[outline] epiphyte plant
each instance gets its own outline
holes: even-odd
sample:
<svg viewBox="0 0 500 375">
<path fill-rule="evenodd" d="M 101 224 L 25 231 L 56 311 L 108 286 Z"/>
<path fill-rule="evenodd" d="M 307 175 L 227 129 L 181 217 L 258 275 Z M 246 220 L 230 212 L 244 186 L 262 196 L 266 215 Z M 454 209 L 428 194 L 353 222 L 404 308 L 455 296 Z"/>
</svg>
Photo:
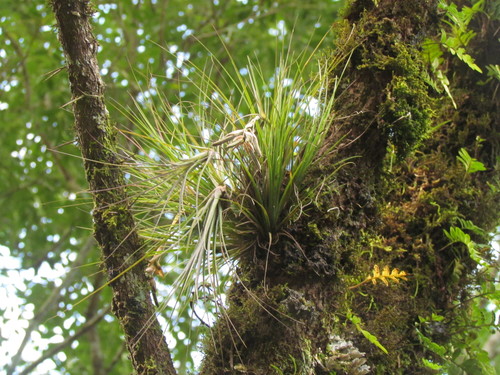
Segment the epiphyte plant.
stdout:
<svg viewBox="0 0 500 375">
<path fill-rule="evenodd" d="M 122 109 L 134 125 L 134 131 L 121 130 L 140 152 L 127 156 L 126 172 L 130 182 L 130 194 L 141 234 L 145 240 L 151 257 L 149 270 L 155 271 L 165 263 L 170 271 L 178 274 L 171 290 L 173 296 L 189 296 L 196 301 L 200 290 L 221 291 L 222 265 L 234 265 L 240 256 L 257 251 L 267 251 L 280 235 L 287 234 L 287 226 L 297 219 L 320 187 L 304 186 L 303 182 L 310 167 L 317 159 L 332 120 L 332 108 L 338 81 L 329 77 L 326 65 L 303 53 L 296 56 L 283 53 L 272 76 L 266 78 L 259 64 L 249 60 L 245 70 L 238 69 L 231 57 L 231 68 L 227 68 L 212 56 L 211 66 L 219 69 L 218 84 L 211 73 L 201 69 L 192 69 L 195 78 L 189 78 L 189 83 L 195 85 L 199 94 L 197 102 L 180 101 L 173 106 L 159 94 L 154 99 L 137 102 L 134 109 Z M 319 69 L 312 69 L 313 61 Z"/>
<path fill-rule="evenodd" d="M 391 270 L 389 266 L 384 266 L 381 272 L 378 265 L 374 265 L 372 275 L 367 276 L 363 281 L 353 286 L 350 286 L 349 289 L 354 289 L 359 287 L 367 283 L 372 282 L 372 284 L 376 285 L 378 280 L 387 286 L 389 286 L 389 281 L 392 281 L 396 283 L 400 283 L 400 279 L 407 280 L 408 275 L 405 271 L 401 271 L 396 268 L 394 268 Z"/>
</svg>

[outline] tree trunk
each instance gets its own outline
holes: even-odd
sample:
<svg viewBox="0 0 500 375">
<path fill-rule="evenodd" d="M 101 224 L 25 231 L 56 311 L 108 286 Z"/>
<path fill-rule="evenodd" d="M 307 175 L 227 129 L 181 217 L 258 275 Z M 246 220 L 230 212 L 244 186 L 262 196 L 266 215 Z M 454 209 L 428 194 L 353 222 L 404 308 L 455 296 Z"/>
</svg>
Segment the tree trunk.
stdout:
<svg viewBox="0 0 500 375">
<path fill-rule="evenodd" d="M 343 91 L 337 102 L 336 115 L 325 148 L 341 140 L 336 154 L 323 157 L 310 173 L 308 184 L 319 184 L 345 157 L 356 157 L 351 165 L 342 169 L 333 184 L 325 186 L 315 202 L 277 243 L 269 249 L 256 248 L 253 255 L 239 260 L 238 274 L 229 293 L 227 315 L 219 320 L 205 344 L 206 355 L 201 374 L 413 374 L 434 373 L 423 365 L 422 358 L 438 360 L 421 343 L 414 327 L 421 317 L 429 317 L 432 312 L 446 317 L 427 334 L 436 342 L 449 343 L 460 310 L 467 308 L 468 286 L 478 282 L 477 266 L 462 244 L 451 244 L 444 232 L 461 219 L 470 220 L 488 233 L 498 222 L 498 196 L 488 184 L 499 177 L 495 169 L 499 138 L 494 114 L 499 112 L 494 84 L 478 85 L 482 77 L 450 54 L 448 63 L 455 71 L 452 82 L 458 111 L 447 98 L 432 98 L 431 90 L 424 80 L 425 67 L 419 51 L 424 38 L 436 36 L 440 28 L 437 1 L 358 0 L 353 2 L 335 29 L 338 36 L 337 49 L 332 58 L 354 49 L 342 82 Z M 494 51 L 500 50 L 494 35 L 499 22 L 480 18 L 471 26 L 481 31 L 470 46 L 482 65 L 495 63 Z M 406 271 L 408 280 L 368 283 L 352 288 L 372 274 L 375 266 Z M 466 173 L 456 157 L 462 147 L 488 167 L 483 173 Z M 374 335 L 387 354 L 365 337 L 366 331 Z M 475 242 L 487 242 L 487 235 L 476 234 Z"/>
<path fill-rule="evenodd" d="M 133 218 L 129 210 L 123 174 L 119 166 L 119 159 L 115 152 L 115 131 L 109 121 L 109 117 L 104 100 L 104 85 L 100 76 L 96 56 L 98 45 L 93 35 L 89 21 L 92 14 L 89 1 L 83 0 L 66 1 L 62 0 L 53 0 L 52 5 L 59 29 L 59 37 L 65 54 L 71 87 L 77 137 L 81 150 L 87 178 L 94 200 L 93 216 L 95 229 L 95 236 L 102 250 L 104 267 L 113 290 L 113 311 L 118 318 L 124 331 L 127 345 L 135 371 L 139 374 L 175 374 L 169 351 L 160 326 L 155 317 L 155 310 L 150 297 L 149 282 L 144 270 L 144 258 L 145 250 L 136 230 Z"/>
</svg>

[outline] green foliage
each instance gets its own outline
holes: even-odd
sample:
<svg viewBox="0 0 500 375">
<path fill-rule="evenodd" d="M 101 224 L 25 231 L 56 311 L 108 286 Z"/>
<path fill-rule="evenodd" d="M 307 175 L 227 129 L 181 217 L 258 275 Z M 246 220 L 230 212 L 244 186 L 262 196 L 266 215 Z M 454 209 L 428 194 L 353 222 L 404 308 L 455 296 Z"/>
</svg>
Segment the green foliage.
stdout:
<svg viewBox="0 0 500 375">
<path fill-rule="evenodd" d="M 51 373 L 94 373 L 92 365 L 96 360 L 108 374 L 131 373 L 130 364 L 123 347 L 120 326 L 111 313 L 88 334 L 80 336 L 55 355 L 48 352 L 59 341 L 79 333 L 85 322 L 107 307 L 111 298 L 110 290 L 106 287 L 93 298 L 79 304 L 75 303 L 99 288 L 106 276 L 101 272 L 98 248 L 83 252 L 91 231 L 89 195 L 73 133 L 69 88 L 52 16 L 44 0 L 27 1 L 2 0 L 3 13 L 0 19 L 0 112 L 2 123 L 0 186 L 3 214 L 0 223 L 0 239 L 2 259 L 15 259 L 14 265 L 5 263 L 0 270 L 1 282 L 11 304 L 0 320 L 6 336 L 19 320 L 24 328 L 31 319 L 33 329 L 18 328 L 36 340 L 24 352 L 18 367 L 18 373 L 36 356 L 49 356 L 36 371 Z M 205 1 L 139 1 L 124 2 L 95 0 L 94 30 L 100 45 L 99 59 L 102 75 L 107 87 L 106 96 L 126 107 L 136 102 L 164 106 L 162 122 L 170 112 L 180 109 L 165 103 L 175 103 L 181 95 L 188 116 L 192 105 L 198 105 L 198 87 L 188 82 L 192 67 L 212 64 L 211 55 L 221 56 L 224 51 L 223 40 L 238 70 L 248 67 L 247 56 L 258 56 L 263 82 L 274 75 L 276 39 L 282 39 L 294 29 L 294 37 L 287 48 L 309 54 L 330 26 L 342 2 L 315 0 L 304 2 L 289 1 L 277 2 L 251 0 Z M 213 286 L 199 280 L 198 301 L 191 296 L 185 301 L 194 307 L 181 312 L 170 303 L 163 302 L 164 315 L 178 322 L 167 338 L 180 374 L 193 369 L 192 353 L 203 327 L 193 327 L 190 320 L 200 304 L 215 312 L 221 301 L 210 296 Z M 160 219 L 157 226 L 170 225 L 182 218 L 198 225 L 191 231 L 193 240 L 199 235 L 206 240 L 204 247 L 211 245 L 222 259 L 220 248 L 202 228 L 221 228 L 220 219 L 231 216 L 226 204 L 242 218 L 243 213 L 234 209 L 247 203 L 243 199 L 230 201 L 223 190 L 216 179 L 211 189 L 202 190 L 209 185 L 202 178 L 198 188 L 203 218 L 172 214 Z M 203 113 L 199 122 L 212 119 L 210 125 L 220 125 L 220 133 L 210 134 L 210 141 L 216 141 L 244 128 L 258 113 L 246 108 L 234 115 L 234 122 L 224 123 L 225 113 Z M 281 215 L 268 215 L 273 206 L 252 207 L 256 215 L 273 217 L 276 232 L 291 219 L 300 213 L 300 201 L 308 203 L 307 194 L 296 200 L 294 188 L 277 195 L 286 203 Z M 389 103 L 388 124 L 408 126 L 397 130 L 402 137 L 412 125 L 405 110 L 415 102 L 408 91 L 413 85 L 412 81 L 402 84 L 396 79 L 394 85 L 402 99 L 401 105 Z M 187 255 L 179 250 L 165 260 L 164 266 L 168 271 L 159 284 L 159 301 L 166 301 L 172 284 L 181 271 L 177 264 L 187 261 Z M 241 160 L 251 159 L 243 144 L 230 148 L 227 141 L 221 148 L 226 168 L 232 160 L 237 168 Z M 213 154 L 184 164 L 184 171 L 199 179 L 203 167 L 216 174 Z M 209 150 L 212 146 L 199 137 L 184 142 L 192 147 L 186 150 L 170 150 L 179 157 L 188 151 L 195 156 Z M 134 123 L 114 108 L 110 108 L 113 121 L 135 133 Z M 462 335 L 466 331 L 468 319 L 479 325 L 491 326 L 491 322 L 480 316 L 481 307 L 477 302 L 477 316 L 464 317 Z M 221 84 L 220 72 L 222 67 L 215 65 L 212 78 L 225 89 L 220 94 L 232 99 L 232 85 Z M 185 203 L 193 202 L 192 181 L 178 170 L 177 175 L 184 179 Z M 142 217 L 146 220 L 154 215 L 145 208 L 157 205 L 158 199 L 175 197 L 164 192 L 143 206 Z M 439 80 L 448 82 L 442 59 L 438 59 L 435 73 Z M 452 40 L 445 42 L 465 59 L 468 49 Z M 490 81 L 499 79 L 497 64 L 485 66 Z M 262 117 L 255 125 L 254 134 L 259 131 L 264 143 L 262 129 L 268 121 Z M 41 320 L 44 304 L 54 292 L 57 296 Z M 0 367 L 4 366 L 17 349 L 9 346 L 7 356 L 0 359 Z M 194 121 L 184 119 L 191 135 L 198 136 Z M 443 53 L 452 51 L 436 40 L 433 47 Z M 400 67 L 409 66 L 414 56 L 399 63 Z M 75 260 L 76 254 L 84 254 L 83 266 Z M 446 28 L 446 39 L 455 37 L 455 33 Z M 162 143 L 157 141 L 146 151 L 155 150 Z M 500 8 L 492 1 L 485 6 L 495 7 L 497 16 Z M 176 134 L 175 142 L 185 141 L 182 134 Z M 297 177 L 284 173 L 287 183 Z M 484 327 L 480 337 L 486 337 L 489 331 Z M 94 340 L 87 340 L 93 332 L 98 334 Z M 126 148 L 132 150 L 135 144 L 127 143 Z M 26 281 L 11 285 L 18 278 Z M 491 286 L 483 288 L 492 295 Z M 461 225 L 462 231 L 473 229 Z M 463 345 L 457 355 L 468 347 Z"/>
<path fill-rule="evenodd" d="M 459 12 L 455 3 L 448 4 L 443 0 L 439 1 L 439 7 L 446 11 L 446 17 L 450 20 L 445 22 L 451 27 L 451 35 L 448 36 L 445 30 L 441 30 L 441 45 L 453 55 L 455 55 L 472 69 L 482 73 L 482 71 L 475 63 L 473 58 L 467 54 L 465 48 L 469 43 L 471 39 L 475 36 L 475 32 L 469 29 L 468 26 L 475 14 L 483 10 L 484 0 L 475 1 L 477 2 L 471 7 L 464 6 Z"/>
<path fill-rule="evenodd" d="M 289 375 L 297 375 L 299 374 L 297 365 L 296 360 L 293 356 L 290 355 L 289 357 L 293 367 L 293 372 Z M 285 375 L 285 374 L 279 367 L 275 365 L 271 365 L 271 367 L 275 372 L 278 375 Z"/>
<path fill-rule="evenodd" d="M 386 348 L 380 343 L 377 337 L 362 328 L 362 322 L 360 318 L 352 313 L 353 312 L 349 311 L 346 316 L 348 320 L 350 320 L 354 325 L 357 330 L 369 341 L 374 345 L 376 346 L 386 354 L 388 354 L 388 352 Z"/>
<path fill-rule="evenodd" d="M 431 361 L 424 358 L 422 358 L 422 361 L 425 367 L 429 368 L 429 369 L 437 371 L 438 370 L 442 370 L 443 368 L 444 367 L 436 363 L 431 362 Z"/>
<path fill-rule="evenodd" d="M 426 77 L 427 82 L 436 90 L 440 92 L 444 89 L 456 108 L 456 104 L 451 93 L 449 85 L 449 81 L 446 74 L 446 70 L 443 66 L 444 62 L 444 54 L 446 51 L 455 56 L 472 69 L 482 74 L 482 69 L 476 64 L 474 58 L 467 53 L 467 47 L 470 41 L 475 37 L 476 33 L 467 27 L 476 14 L 482 11 L 484 6 L 484 0 L 476 1 L 472 7 L 463 6 L 459 12 L 456 4 L 452 2 L 449 4 L 444 0 L 439 0 L 439 8 L 443 10 L 446 18 L 444 22 L 448 27 L 448 31 L 444 27 L 440 29 L 441 35 L 440 41 L 438 42 L 428 38 L 423 44 L 423 55 L 427 62 L 434 78 L 427 74 Z"/>
<path fill-rule="evenodd" d="M 476 225 L 471 221 L 470 220 L 466 220 L 459 218 L 457 218 L 458 221 L 463 229 L 469 230 L 478 235 L 483 236 L 487 236 L 487 233 L 481 228 Z"/>
<path fill-rule="evenodd" d="M 477 245 L 474 241 L 471 240 L 470 235 L 466 234 L 458 227 L 452 226 L 449 231 L 444 230 L 446 237 L 453 243 L 461 243 L 467 246 L 469 257 L 479 264 L 485 264 L 483 259 L 480 254 L 478 250 Z"/>
<path fill-rule="evenodd" d="M 465 171 L 469 174 L 474 173 L 480 171 L 484 171 L 487 169 L 486 168 L 483 163 L 482 163 L 476 159 L 471 157 L 465 148 L 461 148 L 459 151 L 457 158 L 462 164 L 464 167 Z"/>
<path fill-rule="evenodd" d="M 427 367 L 437 371 L 442 374 L 455 375 L 471 374 L 486 375 L 494 375 L 496 372 L 491 364 L 488 355 L 482 348 L 484 341 L 478 333 L 482 331 L 488 332 L 487 327 L 492 325 L 494 321 L 494 314 L 489 316 L 485 313 L 483 303 L 481 299 L 474 299 L 471 303 L 463 312 L 462 316 L 458 323 L 465 325 L 462 327 L 456 327 L 457 331 L 452 337 L 451 342 L 445 345 L 438 344 L 429 336 L 433 332 L 433 327 L 446 325 L 445 317 L 435 314 L 427 318 L 419 317 L 419 327 L 429 332 L 425 335 L 420 329 L 416 328 L 417 335 L 425 348 L 434 354 L 439 363 L 434 360 L 422 358 L 423 363 Z"/>
<path fill-rule="evenodd" d="M 329 83 L 322 64 L 310 79 L 308 73 L 315 61 L 309 54 L 292 55 L 285 54 L 280 57 L 274 74 L 268 78 L 258 64 L 248 61 L 244 76 L 230 56 L 231 70 L 214 58 L 210 65 L 221 70 L 220 83 L 216 83 L 208 71 L 194 70 L 190 83 L 199 89 L 199 99 L 194 103 L 181 101 L 172 106 L 162 97 L 159 104 L 149 101 L 137 102 L 134 110 L 124 111 L 137 130 L 133 132 L 123 130 L 140 152 L 127 156 L 127 160 L 136 159 L 125 167 L 130 179 L 129 191 L 134 200 L 133 208 L 139 223 L 139 231 L 149 242 L 152 259 L 166 258 L 161 262 L 181 267 L 172 292 L 181 305 L 206 298 L 201 291 L 212 290 L 216 301 L 220 300 L 219 294 L 223 288 L 220 271 L 224 264 L 231 266 L 234 259 L 267 250 L 279 236 L 290 236 L 286 227 L 298 218 L 321 186 L 304 186 L 303 181 L 322 144 L 330 123 L 334 95 L 325 95 Z M 224 93 L 229 91 L 222 85 L 232 88 L 231 96 Z M 220 310 L 221 302 L 215 310 Z"/>
<path fill-rule="evenodd" d="M 488 65 L 486 66 L 487 72 L 488 77 L 490 77 L 490 79 L 494 79 L 498 81 L 500 81 L 500 65 L 496 64 L 497 65 Z"/>
<path fill-rule="evenodd" d="M 485 342 L 494 329 L 498 329 L 495 314 L 500 300 L 498 291 L 494 281 L 498 271 L 493 260 L 484 258 L 480 251 L 489 247 L 476 244 L 464 230 L 468 230 L 474 234 L 483 237 L 490 237 L 470 220 L 465 220 L 458 218 L 458 222 L 462 228 L 451 226 L 449 231 L 444 230 L 444 234 L 452 242 L 449 244 L 460 243 L 465 245 L 468 251 L 468 256 L 479 264 L 478 273 L 478 283 L 468 299 L 456 302 L 455 310 L 456 314 L 451 321 L 444 316 L 433 313 L 428 317 L 419 317 L 419 327 L 417 333 L 424 347 L 436 355 L 442 366 L 441 373 L 459 375 L 472 373 L 488 375 L 496 373 L 486 352 L 483 348 Z M 458 253 L 452 273 L 457 274 L 458 280 L 464 277 L 463 272 L 464 266 L 460 259 L 462 255 Z M 449 336 L 449 340 L 444 340 L 445 344 L 439 344 L 432 336 L 440 337 L 444 334 Z M 425 361 L 427 367 L 440 370 L 434 360 L 430 361 Z"/>
<path fill-rule="evenodd" d="M 422 342 L 425 348 L 426 348 L 441 357 L 444 357 L 446 353 L 446 349 L 444 346 L 440 345 L 424 335 L 420 330 L 416 329 L 419 338 Z M 419 320 L 421 324 L 423 324 L 429 322 L 430 320 L 426 318 L 419 317 Z M 443 319 L 440 319 L 436 321 L 440 321 Z M 433 316 L 435 316 L 434 313 Z"/>
</svg>

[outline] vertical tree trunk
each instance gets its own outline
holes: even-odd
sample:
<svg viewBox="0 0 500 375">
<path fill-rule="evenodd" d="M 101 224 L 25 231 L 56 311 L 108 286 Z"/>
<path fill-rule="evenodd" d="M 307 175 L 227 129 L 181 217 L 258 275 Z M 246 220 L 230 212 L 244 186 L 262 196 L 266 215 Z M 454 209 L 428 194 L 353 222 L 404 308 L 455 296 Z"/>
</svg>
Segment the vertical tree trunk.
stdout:
<svg viewBox="0 0 500 375">
<path fill-rule="evenodd" d="M 333 184 L 326 184 L 316 202 L 288 231 L 294 238 L 284 236 L 270 249 L 257 248 L 253 257 L 240 259 L 238 275 L 229 294 L 229 310 L 213 329 L 213 337 L 205 343 L 206 355 L 201 374 L 366 374 L 423 374 L 431 371 L 423 367 L 421 359 L 429 355 L 417 337 L 415 323 L 434 312 L 446 316 L 446 322 L 430 335 L 436 342 L 448 342 L 458 310 L 453 302 L 468 297 L 466 285 L 474 281 L 475 264 L 461 244 L 451 244 L 444 234 L 459 218 L 470 220 L 490 232 L 498 222 L 498 197 L 487 184 L 499 176 L 495 168 L 499 139 L 494 114 L 498 112 L 498 101 L 492 85 L 477 86 L 478 75 L 456 58 L 451 58 L 449 64 L 456 65 L 455 86 L 458 110 L 454 110 L 447 99 L 433 99 L 423 77 L 424 69 L 419 48 L 425 37 L 434 36 L 438 30 L 437 1 L 360 0 L 352 2 L 343 21 L 337 27 L 337 54 L 355 48 L 342 83 L 344 90 L 337 103 L 336 116 L 326 147 L 343 138 L 336 154 L 322 159 L 310 173 L 308 184 L 319 184 L 342 158 L 357 156 L 352 165 L 341 170 Z M 409 280 L 394 285 L 366 284 L 354 289 L 350 288 L 371 274 L 375 266 L 403 270 L 410 274 Z M 492 36 L 499 23 L 484 21 L 476 47 L 485 65 L 489 52 L 499 47 Z M 485 173 L 467 174 L 456 158 L 460 148 L 465 148 L 489 168 Z M 388 355 L 364 337 L 362 329 L 373 334 L 388 351 Z M 486 241 L 486 236 L 477 236 L 477 242 Z"/>
<path fill-rule="evenodd" d="M 124 331 L 127 344 L 135 371 L 139 374 L 175 374 L 169 351 L 159 324 L 155 317 L 155 309 L 151 302 L 148 280 L 144 271 L 143 257 L 146 251 L 135 229 L 135 224 L 129 209 L 124 180 L 115 151 L 115 131 L 110 122 L 104 99 L 104 85 L 100 76 L 96 56 L 98 45 L 93 35 L 89 21 L 93 13 L 88 0 L 65 1 L 61 0 L 53 0 L 52 5 L 59 29 L 59 37 L 65 54 L 71 87 L 76 133 L 81 150 L 87 178 L 95 203 L 93 214 L 96 238 L 102 250 L 104 266 L 113 290 L 113 311 L 118 318 Z"/>
</svg>

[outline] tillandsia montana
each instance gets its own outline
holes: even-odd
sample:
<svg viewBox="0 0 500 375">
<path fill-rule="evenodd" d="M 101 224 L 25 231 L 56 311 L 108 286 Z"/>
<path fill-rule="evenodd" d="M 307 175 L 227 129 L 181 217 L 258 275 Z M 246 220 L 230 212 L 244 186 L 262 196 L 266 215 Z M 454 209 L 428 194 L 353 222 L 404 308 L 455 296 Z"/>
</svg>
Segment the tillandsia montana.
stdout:
<svg viewBox="0 0 500 375">
<path fill-rule="evenodd" d="M 190 82 L 200 89 L 197 103 L 181 102 L 173 105 L 159 94 L 154 98 L 137 103 L 134 110 L 122 110 L 134 125 L 134 131 L 122 130 L 123 134 L 132 141 L 139 152 L 127 156 L 134 161 L 126 165 L 135 215 L 142 235 L 150 249 L 149 273 L 166 276 L 173 286 L 165 300 L 172 296 L 188 296 L 185 302 L 207 298 L 204 294 L 209 288 L 217 310 L 223 305 L 218 298 L 223 290 L 228 271 L 236 264 L 240 256 L 257 251 L 269 251 L 269 246 L 279 236 L 287 232 L 287 227 L 301 215 L 320 187 L 304 186 L 303 182 L 312 163 L 317 159 L 332 120 L 332 111 L 338 79 L 328 78 L 326 66 L 319 61 L 316 70 L 310 55 L 291 56 L 284 54 L 272 76 L 266 77 L 259 65 L 249 60 L 243 76 L 231 58 L 232 72 L 214 59 L 213 64 L 222 70 L 224 87 L 214 81 L 210 73 L 197 69 Z M 326 181 L 334 176 L 325 176 Z"/>
</svg>

